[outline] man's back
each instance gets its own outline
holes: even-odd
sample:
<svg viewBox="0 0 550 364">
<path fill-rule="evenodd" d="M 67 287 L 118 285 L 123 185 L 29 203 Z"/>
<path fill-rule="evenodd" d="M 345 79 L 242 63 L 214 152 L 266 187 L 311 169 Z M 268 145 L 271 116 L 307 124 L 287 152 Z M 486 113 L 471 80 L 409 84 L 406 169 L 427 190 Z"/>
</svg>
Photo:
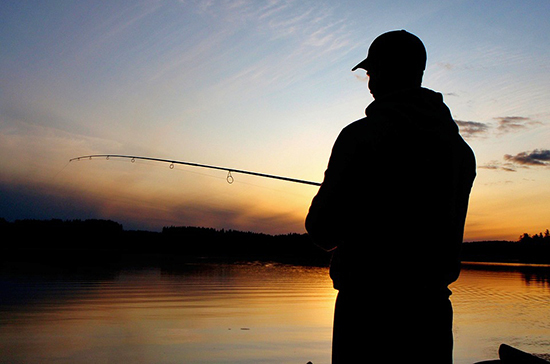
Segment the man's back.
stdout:
<svg viewBox="0 0 550 364">
<path fill-rule="evenodd" d="M 335 144 L 323 184 L 313 201 L 306 222 L 306 227 L 314 240 L 325 246 L 336 245 L 331 266 L 331 274 L 335 288 L 340 290 L 336 306 L 333 341 L 333 363 L 350 362 L 358 359 L 365 349 L 365 336 L 358 335 L 364 327 L 374 349 L 392 350 L 395 336 L 404 337 L 407 341 L 399 344 L 413 357 L 423 355 L 427 362 L 452 362 L 452 312 L 447 285 L 457 279 L 460 269 L 459 253 L 470 191 L 475 175 L 474 154 L 458 133 L 458 129 L 440 95 L 428 90 L 419 88 L 390 95 L 371 104 L 366 111 L 367 117 L 351 124 L 343 130 Z"/>
<path fill-rule="evenodd" d="M 418 89 L 395 94 L 373 103 L 367 110 L 367 116 L 344 129 L 336 142 L 323 185 L 313 202 L 305 225 L 313 238 L 320 236 L 338 241 L 337 258 L 342 260 L 341 268 L 333 267 L 333 277 L 339 276 L 345 281 L 335 282 L 336 286 L 362 280 L 378 269 L 385 270 L 391 265 L 395 274 L 416 275 L 428 284 L 446 285 L 455 280 L 458 273 L 458 251 L 461 242 L 470 189 L 475 175 L 474 155 L 458 133 L 458 129 L 440 95 L 425 89 Z"/>
</svg>

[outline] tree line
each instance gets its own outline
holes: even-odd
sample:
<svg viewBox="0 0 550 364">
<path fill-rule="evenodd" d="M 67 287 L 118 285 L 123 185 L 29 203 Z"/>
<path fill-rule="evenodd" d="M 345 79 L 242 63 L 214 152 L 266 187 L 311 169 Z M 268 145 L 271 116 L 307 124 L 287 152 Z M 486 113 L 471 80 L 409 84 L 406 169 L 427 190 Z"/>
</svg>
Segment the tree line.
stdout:
<svg viewBox="0 0 550 364">
<path fill-rule="evenodd" d="M 215 259 L 276 261 L 294 264 L 326 266 L 330 263 L 331 254 L 320 249 L 313 244 L 307 234 L 288 234 L 274 235 L 252 232 L 201 227 L 173 226 L 165 227 L 159 232 L 124 230 L 122 224 L 109 220 L 62 220 L 58 219 L 46 220 L 18 220 L 10 222 L 0 218 L 0 233 L 4 242 L 0 248 L 1 256 L 0 261 L 8 259 L 20 259 L 32 257 L 39 260 L 55 262 L 83 262 L 94 263 L 118 261 L 121 256 L 130 255 L 154 256 L 175 257 L 189 257 Z M 548 229 L 543 233 L 531 234 L 524 233 L 515 241 L 487 241 L 466 243 L 462 244 L 462 261 L 541 263 L 550 264 L 550 233 Z M 422 237 L 417 237 L 414 242 L 422 245 Z M 384 244 L 387 242 L 379 241 L 368 244 Z"/>
<path fill-rule="evenodd" d="M 3 259 L 26 258 L 31 257 L 40 259 L 44 258 L 51 262 L 86 261 L 85 263 L 117 261 L 121 256 L 134 255 L 148 255 L 150 260 L 161 255 L 167 257 L 187 257 L 238 260 L 266 260 L 295 264 L 326 266 L 330 263 L 330 255 L 313 245 L 307 235 L 294 233 L 277 235 L 201 227 L 164 227 L 161 232 L 124 230 L 121 224 L 108 220 L 17 220 L 12 223 L 0 218 L 0 233 L 5 242 L 1 248 Z"/>
<path fill-rule="evenodd" d="M 530 235 L 527 233 L 522 234 L 519 238 L 517 242 L 524 243 L 549 243 L 550 245 L 550 233 L 549 229 L 545 229 L 544 235 L 541 231 L 539 234 Z"/>
<path fill-rule="evenodd" d="M 524 233 L 515 241 L 485 241 L 466 243 L 462 245 L 462 261 L 493 262 L 519 263 L 550 264 L 550 233 L 547 228 L 544 233 L 532 234 Z"/>
</svg>

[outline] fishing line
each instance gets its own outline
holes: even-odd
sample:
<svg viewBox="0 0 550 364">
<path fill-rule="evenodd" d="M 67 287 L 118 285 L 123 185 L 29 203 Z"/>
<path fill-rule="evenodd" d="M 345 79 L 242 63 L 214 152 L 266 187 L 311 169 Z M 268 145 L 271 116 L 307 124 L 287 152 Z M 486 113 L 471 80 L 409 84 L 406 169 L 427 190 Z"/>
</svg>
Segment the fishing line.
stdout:
<svg viewBox="0 0 550 364">
<path fill-rule="evenodd" d="M 231 185 L 235 180 L 232 174 L 233 173 L 247 174 L 259 177 L 268 178 L 303 184 L 316 186 L 320 186 L 322 183 L 298 179 L 250 171 L 224 167 L 215 166 L 190 162 L 179 161 L 157 158 L 139 156 L 123 155 L 116 155 L 98 154 L 96 155 L 89 155 L 77 157 L 70 159 L 69 162 L 76 160 L 78 161 L 87 159 L 91 160 L 95 158 L 104 158 L 108 160 L 112 158 L 129 159 L 133 164 L 137 160 L 141 160 L 159 162 L 170 163 L 168 168 L 173 169 L 176 164 L 186 165 L 196 167 L 227 171 L 226 181 Z"/>
<path fill-rule="evenodd" d="M 64 165 L 62 169 L 57 172 L 52 178 L 52 180 L 55 180 L 59 175 L 60 174 L 62 173 L 69 164 L 72 161 L 68 161 L 70 162 L 66 162 L 68 163 Z"/>
</svg>

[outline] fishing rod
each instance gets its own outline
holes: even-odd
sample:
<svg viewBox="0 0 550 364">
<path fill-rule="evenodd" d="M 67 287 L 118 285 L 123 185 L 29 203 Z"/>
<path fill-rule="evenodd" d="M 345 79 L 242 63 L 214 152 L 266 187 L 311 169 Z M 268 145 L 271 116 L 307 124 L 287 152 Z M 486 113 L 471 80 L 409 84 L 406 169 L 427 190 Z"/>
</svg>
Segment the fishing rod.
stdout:
<svg viewBox="0 0 550 364">
<path fill-rule="evenodd" d="M 105 158 L 108 160 L 111 158 L 130 159 L 133 164 L 137 160 L 144 160 L 149 161 L 170 163 L 169 168 L 173 169 L 175 164 L 185 165 L 189 166 L 212 169 L 226 171 L 228 172 L 226 179 L 229 184 L 233 184 L 234 180 L 232 173 L 246 174 L 261 177 L 274 179 L 297 183 L 316 186 L 320 186 L 322 183 L 310 181 L 274 175 L 243 170 L 231 168 L 215 166 L 203 164 L 165 159 L 148 157 L 112 154 L 98 154 L 94 155 L 89 155 L 77 157 L 70 159 L 69 163 L 75 160 L 79 161 L 83 159 Z"/>
</svg>

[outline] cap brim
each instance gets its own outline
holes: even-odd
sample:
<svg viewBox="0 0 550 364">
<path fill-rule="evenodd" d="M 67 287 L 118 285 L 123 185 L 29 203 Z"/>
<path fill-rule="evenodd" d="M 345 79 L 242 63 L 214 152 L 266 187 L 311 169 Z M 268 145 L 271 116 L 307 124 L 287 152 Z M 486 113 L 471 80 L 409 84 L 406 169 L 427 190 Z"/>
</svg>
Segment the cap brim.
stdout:
<svg viewBox="0 0 550 364">
<path fill-rule="evenodd" d="M 352 68 L 352 72 L 360 68 L 363 69 L 367 70 L 367 59 L 365 59 L 362 61 L 354 67 Z"/>
</svg>

